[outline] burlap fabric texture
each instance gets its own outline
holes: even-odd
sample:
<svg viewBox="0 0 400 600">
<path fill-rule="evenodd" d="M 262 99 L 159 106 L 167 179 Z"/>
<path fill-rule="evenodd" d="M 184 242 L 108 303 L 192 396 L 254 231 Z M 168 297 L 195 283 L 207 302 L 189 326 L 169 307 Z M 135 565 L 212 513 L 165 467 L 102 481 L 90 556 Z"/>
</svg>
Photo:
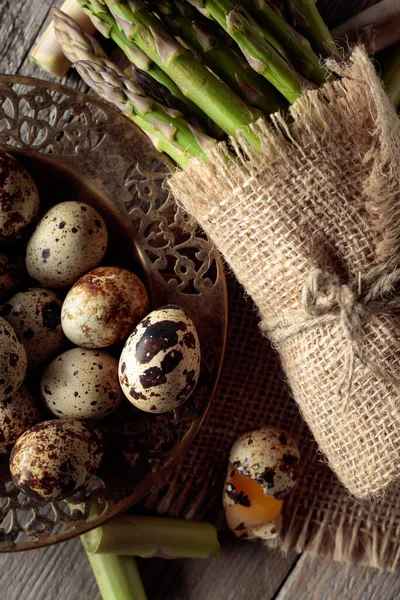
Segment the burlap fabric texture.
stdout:
<svg viewBox="0 0 400 600">
<path fill-rule="evenodd" d="M 342 483 L 358 498 L 372 498 L 398 478 L 400 462 L 400 401 L 398 394 L 400 375 L 400 339 L 399 302 L 395 292 L 399 277 L 398 263 L 400 244 L 400 124 L 395 112 L 386 97 L 373 67 L 363 50 L 358 48 L 340 72 L 340 79 L 304 96 L 291 108 L 292 124 L 276 116 L 273 130 L 260 122 L 259 132 L 264 142 L 264 153 L 255 152 L 242 140 L 235 142 L 237 154 L 243 156 L 241 163 L 231 159 L 226 144 L 221 144 L 211 153 L 207 165 L 196 160 L 185 172 L 176 172 L 169 182 L 178 201 L 200 224 L 212 239 L 259 310 L 262 328 L 278 349 L 286 376 L 294 397 L 320 448 Z"/>
<path fill-rule="evenodd" d="M 192 519 L 207 520 L 217 524 L 221 530 L 226 527 L 222 507 L 222 489 L 228 466 L 228 455 L 233 442 L 244 432 L 267 423 L 284 428 L 297 438 L 302 456 L 298 481 L 291 495 L 285 500 L 282 532 L 278 543 L 283 550 L 304 551 L 312 555 L 327 555 L 338 561 L 355 562 L 392 571 L 398 567 L 400 558 L 399 532 L 400 528 L 400 496 L 398 488 L 391 487 L 379 503 L 361 502 L 351 497 L 318 452 L 316 444 L 285 384 L 278 356 L 260 330 L 258 313 L 251 299 L 244 296 L 242 288 L 232 274 L 228 272 L 229 323 L 226 353 L 218 390 L 207 419 L 186 453 L 175 467 L 165 483 L 152 491 L 145 500 L 146 507 L 157 510 L 160 514 Z"/>
</svg>

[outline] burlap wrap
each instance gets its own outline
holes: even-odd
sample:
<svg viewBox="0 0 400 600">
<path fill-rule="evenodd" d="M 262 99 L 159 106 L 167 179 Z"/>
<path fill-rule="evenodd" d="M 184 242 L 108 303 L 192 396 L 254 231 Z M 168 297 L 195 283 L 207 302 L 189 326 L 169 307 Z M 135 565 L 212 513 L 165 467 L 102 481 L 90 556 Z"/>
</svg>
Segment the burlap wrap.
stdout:
<svg viewBox="0 0 400 600">
<path fill-rule="evenodd" d="M 262 327 L 278 349 L 293 395 L 320 448 L 343 484 L 359 499 L 375 496 L 398 477 L 400 462 L 400 400 L 397 393 L 400 376 L 400 336 L 399 303 L 395 296 L 400 243 L 400 122 L 386 97 L 372 65 L 362 49 L 357 49 L 340 73 L 340 79 L 304 96 L 291 109 L 292 122 L 289 126 L 280 116 L 274 119 L 274 131 L 259 123 L 265 147 L 263 153 L 254 152 L 242 139 L 236 143 L 238 152 L 247 155 L 239 166 L 230 157 L 226 145 L 221 144 L 211 153 L 209 163 L 194 162 L 186 172 L 176 172 L 169 182 L 176 199 L 198 221 L 214 242 L 259 309 Z"/>
</svg>

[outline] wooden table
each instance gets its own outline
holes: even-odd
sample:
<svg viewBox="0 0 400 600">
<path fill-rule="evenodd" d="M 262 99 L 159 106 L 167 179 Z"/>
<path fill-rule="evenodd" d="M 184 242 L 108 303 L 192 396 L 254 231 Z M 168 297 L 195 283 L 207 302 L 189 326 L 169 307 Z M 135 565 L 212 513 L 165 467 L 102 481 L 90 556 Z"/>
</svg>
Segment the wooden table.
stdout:
<svg viewBox="0 0 400 600">
<path fill-rule="evenodd" d="M 304 600 L 346 599 L 359 600 L 393 600 L 400 597 L 400 578 L 397 573 L 389 574 L 358 566 L 351 567 L 292 553 L 285 556 L 278 551 L 270 551 L 258 542 L 240 542 L 227 538 L 222 541 L 222 552 L 209 560 L 188 560 L 166 561 L 157 559 L 141 561 L 140 566 L 149 600 Z M 98 600 L 100 595 L 79 540 L 75 540 L 50 548 L 17 554 L 0 555 L 0 600 Z M 59 6 L 62 2 L 50 0 L 0 0 L 0 72 L 46 77 L 28 58 L 35 41 L 46 25 L 50 8 L 54 4 Z M 370 0 L 320 0 L 325 15 L 329 14 L 331 24 L 337 24 L 346 17 L 374 2 Z M 63 82 L 74 87 L 80 86 L 79 79 L 72 72 Z"/>
</svg>

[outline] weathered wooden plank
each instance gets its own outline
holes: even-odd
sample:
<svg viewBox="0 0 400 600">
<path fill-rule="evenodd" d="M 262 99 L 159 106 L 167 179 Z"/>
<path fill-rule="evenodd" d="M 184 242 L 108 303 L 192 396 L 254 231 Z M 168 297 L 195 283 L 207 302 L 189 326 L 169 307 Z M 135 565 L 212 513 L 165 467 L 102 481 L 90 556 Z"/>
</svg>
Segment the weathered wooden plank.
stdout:
<svg viewBox="0 0 400 600">
<path fill-rule="evenodd" d="M 275 599 L 276 600 L 377 600 L 397 600 L 400 596 L 400 578 L 398 572 L 389 573 L 361 566 L 353 566 L 337 563 L 318 558 L 313 559 L 303 554 Z"/>
<path fill-rule="evenodd" d="M 44 20 L 52 4 L 52 0 L 38 0 L 26 2 L 24 1 L 0 0 L 0 72 L 15 74 L 19 69 L 36 38 Z"/>
<path fill-rule="evenodd" d="M 89 564 L 80 541 L 77 539 L 43 549 L 15 554 L 0 554 L 0 597 L 4 600 L 100 600 L 100 595 Z"/>
<path fill-rule="evenodd" d="M 159 559 L 145 560 L 140 561 L 140 568 L 149 600 L 224 600 L 235 599 L 268 600 L 273 597 L 284 581 L 298 559 L 298 555 L 291 553 L 286 557 L 279 551 L 272 551 L 257 543 L 230 540 L 225 542 L 219 555 L 207 560 L 185 560 L 167 561 Z M 100 600 L 100 594 L 79 539 L 40 550 L 14 554 L 0 554 L 0 581 L 1 599 L 9 600 Z"/>
<path fill-rule="evenodd" d="M 188 560 L 166 561 L 154 559 L 144 561 L 139 565 L 149 600 L 268 600 L 274 597 L 298 559 L 298 555 L 293 552 L 285 556 L 278 550 L 268 550 L 262 543 L 238 541 L 230 538 L 223 541 L 221 554 L 206 560 Z"/>
</svg>

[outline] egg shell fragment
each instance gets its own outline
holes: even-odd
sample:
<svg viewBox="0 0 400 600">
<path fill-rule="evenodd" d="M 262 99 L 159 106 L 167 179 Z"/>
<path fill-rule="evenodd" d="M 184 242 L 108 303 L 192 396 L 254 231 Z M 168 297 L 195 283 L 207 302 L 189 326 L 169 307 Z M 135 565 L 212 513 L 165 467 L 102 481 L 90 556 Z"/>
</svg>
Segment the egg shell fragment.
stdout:
<svg viewBox="0 0 400 600">
<path fill-rule="evenodd" d="M 248 532 L 248 539 L 257 538 L 265 540 L 270 540 L 275 539 L 279 537 L 282 525 L 282 517 L 281 515 L 274 520 L 251 528 L 250 528 Z"/>
<path fill-rule="evenodd" d="M 10 397 L 19 389 L 23 382 L 27 368 L 27 361 L 26 352 L 23 345 L 18 339 L 16 333 L 12 327 L 4 318 L 0 317 L 0 402 Z"/>
<path fill-rule="evenodd" d="M 26 430 L 30 428 L 39 421 L 39 411 L 33 398 L 27 388 L 23 386 L 11 397 L 0 402 L 0 453 L 6 453 L 10 451 L 12 445 Z"/>
<path fill-rule="evenodd" d="M 56 416 L 60 418 L 73 418 L 98 419 L 110 414 L 119 404 L 123 396 L 118 380 L 118 362 L 114 357 L 104 351 L 74 348 L 63 353 L 52 361 L 43 372 L 40 385 L 41 395 L 47 408 Z"/>
<path fill-rule="evenodd" d="M 84 485 L 100 466 L 103 454 L 102 442 L 99 432 L 89 426 L 86 422 L 77 420 L 53 420 L 39 423 L 24 433 L 17 441 L 12 450 L 10 457 L 10 471 L 14 484 L 29 497 L 39 500 L 47 501 L 58 500 L 68 497 Z"/>
<path fill-rule="evenodd" d="M 90 206 L 80 202 L 70 201 L 55 205 L 42 217 L 27 245 L 26 258 L 26 267 L 30 276 L 39 282 L 42 286 L 52 288 L 61 288 L 72 285 L 78 278 L 98 265 L 104 256 L 108 240 L 108 232 L 104 221 L 98 212 Z"/>
<path fill-rule="evenodd" d="M 29 225 L 33 222 L 37 215 L 39 208 L 39 194 L 35 183 L 26 169 L 13 157 L 7 153 L 0 152 L 0 242 L 13 242 L 22 237 Z"/>
<path fill-rule="evenodd" d="M 194 324 L 188 315 L 177 305 L 168 305 L 152 312 L 142 320 L 125 343 L 119 362 L 119 379 L 124 394 L 132 404 L 141 410 L 152 413 L 163 413 L 176 409 L 190 396 L 196 385 L 200 371 L 200 344 Z"/>
<path fill-rule="evenodd" d="M 3 306 L 0 310 L 0 315 L 11 324 L 25 348 L 27 356 L 28 368 L 36 367 L 60 352 L 66 347 L 67 341 L 61 326 L 61 314 L 62 300 L 52 291 L 39 288 L 30 288 L 12 296 Z"/>
<path fill-rule="evenodd" d="M 267 426 L 260 429 L 246 433 L 235 442 L 230 453 L 230 461 L 241 474 L 254 480 L 263 486 L 265 494 L 272 496 L 277 499 L 282 499 L 289 493 L 295 484 L 298 476 L 300 454 L 296 443 L 284 430 Z"/>
<path fill-rule="evenodd" d="M 115 343 L 124 341 L 141 319 L 146 315 L 148 308 L 148 296 L 144 285 L 136 275 L 125 269 L 113 266 L 107 266 L 95 269 L 80 278 L 71 289 L 65 298 L 62 309 L 62 325 L 65 335 L 76 345 L 88 348 L 100 348 L 109 346 Z"/>
<path fill-rule="evenodd" d="M 2 253 L 0 253 L 0 302 L 3 302 L 13 291 L 19 284 L 22 280 L 24 275 L 24 262 L 21 256 Z"/>
</svg>

